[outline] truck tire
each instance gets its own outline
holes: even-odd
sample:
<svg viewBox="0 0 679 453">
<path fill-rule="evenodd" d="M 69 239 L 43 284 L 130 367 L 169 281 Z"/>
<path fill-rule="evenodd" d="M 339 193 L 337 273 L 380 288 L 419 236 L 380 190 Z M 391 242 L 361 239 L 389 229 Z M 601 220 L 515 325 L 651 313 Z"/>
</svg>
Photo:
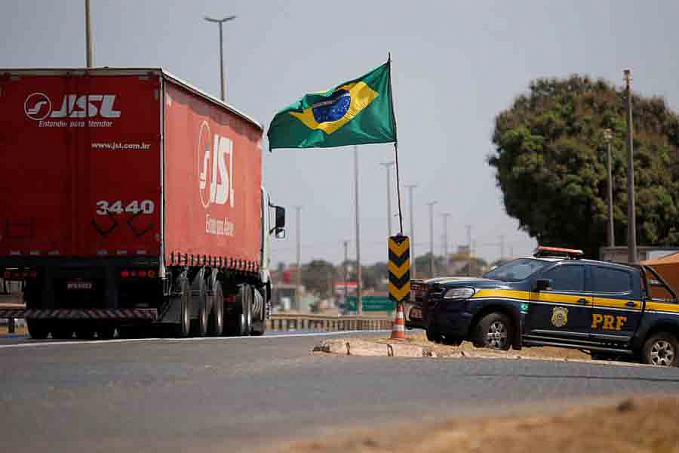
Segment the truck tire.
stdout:
<svg viewBox="0 0 679 453">
<path fill-rule="evenodd" d="M 267 317 L 266 308 L 266 295 L 262 293 L 259 289 L 253 289 L 253 306 L 257 306 L 257 310 L 253 310 L 253 316 L 256 311 L 256 321 L 252 321 L 251 336 L 260 336 L 264 334 L 266 330 L 266 315 Z"/>
<path fill-rule="evenodd" d="M 206 336 L 208 328 L 208 313 L 206 285 L 201 272 L 194 280 L 191 293 L 192 305 L 198 308 L 198 319 L 194 320 L 193 327 L 194 327 L 193 332 L 195 336 L 202 337 Z"/>
<path fill-rule="evenodd" d="M 677 366 L 679 358 L 678 355 L 678 342 L 676 337 L 670 333 L 666 332 L 659 332 L 654 334 L 645 341 L 642 351 L 642 359 L 643 363 L 652 365 L 673 367 Z"/>
<path fill-rule="evenodd" d="M 238 332 L 238 336 L 250 336 L 252 328 L 252 308 L 253 288 L 248 285 L 241 285 L 241 312 L 239 317 Z"/>
<path fill-rule="evenodd" d="M 70 324 L 62 321 L 60 322 L 58 321 L 53 323 L 50 329 L 53 339 L 64 339 L 64 340 L 73 338 L 74 330 Z"/>
<path fill-rule="evenodd" d="M 475 347 L 483 347 L 491 349 L 504 350 L 508 350 L 511 346 L 513 342 L 513 330 L 511 320 L 505 315 L 498 312 L 493 312 L 484 316 L 476 326 L 473 340 Z"/>
<path fill-rule="evenodd" d="M 49 334 L 49 326 L 45 321 L 33 319 L 29 319 L 26 321 L 28 332 L 32 339 L 46 339 Z"/>
<path fill-rule="evenodd" d="M 192 303 L 191 293 L 187 281 L 183 280 L 181 284 L 180 314 L 180 321 L 177 334 L 181 337 L 188 337 L 191 332 L 191 325 Z"/>
<path fill-rule="evenodd" d="M 208 327 L 209 335 L 214 336 L 221 336 L 224 329 L 224 297 L 221 282 L 215 280 L 213 294 L 211 297 L 212 301 L 212 308 L 208 323 Z"/>
</svg>

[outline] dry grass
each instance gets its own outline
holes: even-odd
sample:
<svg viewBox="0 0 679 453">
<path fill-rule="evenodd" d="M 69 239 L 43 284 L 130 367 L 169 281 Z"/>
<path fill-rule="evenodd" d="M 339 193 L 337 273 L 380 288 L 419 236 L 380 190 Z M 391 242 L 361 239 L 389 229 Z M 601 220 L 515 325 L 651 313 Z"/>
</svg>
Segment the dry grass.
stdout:
<svg viewBox="0 0 679 453">
<path fill-rule="evenodd" d="M 437 424 L 413 424 L 369 431 L 358 431 L 345 435 L 316 440 L 295 442 L 277 450 L 303 453 L 390 452 L 399 453 L 488 452 L 499 451 L 505 453 L 546 452 L 579 452 L 679 453 L 679 398 L 626 399 L 600 406 L 575 409 L 552 415 L 495 417 L 491 418 L 453 419 Z"/>
</svg>

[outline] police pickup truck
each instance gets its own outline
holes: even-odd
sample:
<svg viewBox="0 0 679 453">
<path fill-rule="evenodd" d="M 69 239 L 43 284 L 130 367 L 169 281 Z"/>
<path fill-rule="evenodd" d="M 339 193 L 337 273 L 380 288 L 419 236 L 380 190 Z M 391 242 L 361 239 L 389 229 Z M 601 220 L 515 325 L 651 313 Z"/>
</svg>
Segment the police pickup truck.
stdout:
<svg viewBox="0 0 679 453">
<path fill-rule="evenodd" d="M 579 349 L 599 359 L 624 357 L 659 366 L 677 366 L 679 350 L 679 305 L 676 294 L 655 270 L 648 266 L 620 264 L 580 258 L 583 251 L 551 247 L 538 247 L 533 257 L 517 259 L 490 271 L 481 278 L 455 277 L 412 281 L 410 307 L 408 319 L 409 325 L 425 327 L 428 340 L 450 344 L 458 344 L 467 339 L 477 346 L 504 350 L 536 346 L 553 346 Z M 662 287 L 671 297 L 667 299 L 651 298 L 651 287 Z"/>
</svg>

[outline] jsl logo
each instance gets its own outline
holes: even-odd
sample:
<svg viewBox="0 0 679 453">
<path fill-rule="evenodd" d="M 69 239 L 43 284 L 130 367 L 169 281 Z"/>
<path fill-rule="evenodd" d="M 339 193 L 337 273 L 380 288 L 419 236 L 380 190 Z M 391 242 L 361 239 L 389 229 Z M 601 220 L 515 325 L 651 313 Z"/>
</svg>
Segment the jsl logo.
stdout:
<svg viewBox="0 0 679 453">
<path fill-rule="evenodd" d="M 197 155 L 199 174 L 199 186 L 201 202 L 206 209 L 212 204 L 224 205 L 228 202 L 232 208 L 234 204 L 233 171 L 233 145 L 231 140 L 216 134 L 212 135 L 208 123 L 204 121 L 201 125 L 199 135 Z"/>
</svg>

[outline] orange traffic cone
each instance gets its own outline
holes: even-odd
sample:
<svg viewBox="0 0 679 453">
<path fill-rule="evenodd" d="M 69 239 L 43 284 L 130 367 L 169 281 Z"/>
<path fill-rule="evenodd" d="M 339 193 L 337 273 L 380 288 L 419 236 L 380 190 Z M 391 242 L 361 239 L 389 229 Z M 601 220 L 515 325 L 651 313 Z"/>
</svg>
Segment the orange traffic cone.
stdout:
<svg viewBox="0 0 679 453">
<path fill-rule="evenodd" d="M 406 339 L 405 326 L 405 321 L 403 308 L 403 304 L 397 303 L 397 309 L 395 319 L 392 328 L 391 339 Z"/>
</svg>

